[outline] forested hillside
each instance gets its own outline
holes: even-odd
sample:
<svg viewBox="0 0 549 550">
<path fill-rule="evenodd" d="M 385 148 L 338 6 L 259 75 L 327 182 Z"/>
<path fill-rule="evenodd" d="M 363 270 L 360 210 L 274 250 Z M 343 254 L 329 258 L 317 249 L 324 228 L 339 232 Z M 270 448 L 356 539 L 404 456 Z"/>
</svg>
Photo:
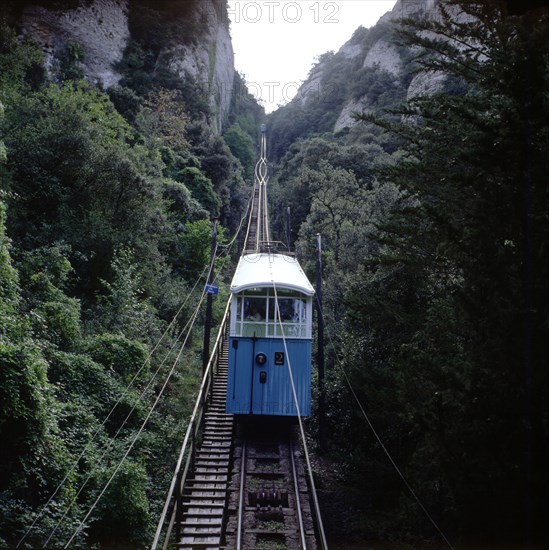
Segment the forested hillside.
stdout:
<svg viewBox="0 0 549 550">
<path fill-rule="evenodd" d="M 482 544 L 490 548 L 548 543 L 548 490 L 548 279 L 549 205 L 546 175 L 549 169 L 549 15 L 544 9 L 513 16 L 499 8 L 505 3 L 451 2 L 442 7 L 436 17 L 386 21 L 371 29 L 359 29 L 341 52 L 325 54 L 313 69 L 308 82 L 318 86 L 272 114 L 273 156 L 280 159 L 273 179 L 274 213 L 292 204 L 292 231 L 299 253 L 313 272 L 316 232 L 323 236 L 324 313 L 328 334 L 326 450 L 321 454 L 324 517 L 339 540 L 410 542 L 441 540 L 441 536 L 384 454 L 386 449 L 436 524 L 459 548 Z M 401 68 L 396 75 L 378 65 L 360 67 L 373 44 L 381 39 L 389 43 Z M 333 132 L 344 106 L 359 98 L 364 101 L 352 122 Z M 284 235 L 284 219 L 278 219 L 278 235 Z M 413 79 L 426 85 L 409 88 Z"/>
<path fill-rule="evenodd" d="M 175 448 L 180 443 L 201 374 L 201 326 L 189 330 L 189 320 L 199 303 L 210 256 L 211 219 L 220 219 L 220 236 L 234 232 L 247 200 L 257 132 L 264 111 L 250 98 L 239 75 L 234 78 L 239 93 L 224 93 L 233 101 L 225 109 L 208 87 L 209 75 L 182 73 L 166 53 L 177 47 L 199 52 L 204 33 L 210 36 L 217 29 L 193 24 L 198 2 L 36 2 L 31 12 L 25 9 L 33 2 L 7 2 L 0 21 L 0 437 L 0 547 L 13 547 L 26 535 L 22 547 L 62 547 L 76 531 L 118 465 L 122 464 L 105 494 L 73 541 L 70 547 L 139 548 L 148 545 L 171 477 Z M 58 34 L 54 51 L 20 32 L 31 16 L 33 28 L 55 29 L 54 23 L 70 21 L 76 8 L 89 25 L 97 23 L 89 15 L 106 7 L 128 17 L 127 39 L 116 67 L 110 67 L 111 86 L 95 80 L 87 46 Z M 176 367 L 153 414 L 148 414 L 172 366 Z M 216 3 L 226 26 L 225 2 Z"/>
<path fill-rule="evenodd" d="M 286 206 L 292 206 L 291 233 L 303 266 L 313 275 L 316 233 L 322 234 L 327 358 L 325 445 L 315 456 L 328 535 L 346 547 L 381 542 L 396 548 L 430 546 L 446 535 L 455 547 L 528 548 L 549 543 L 548 285 L 549 17 L 545 10 L 502 12 L 505 2 L 474 4 L 450 0 L 433 19 L 421 11 L 401 22 L 395 12 L 371 29 L 360 28 L 340 52 L 321 55 L 298 99 L 269 116 L 271 214 L 274 232 L 285 241 Z M 78 531 L 70 547 L 146 548 L 172 473 L 174 450 L 181 438 L 201 372 L 201 329 L 187 325 L 199 303 L 209 256 L 211 221 L 219 218 L 221 239 L 234 233 L 247 199 L 262 112 L 231 65 L 225 0 L 14 0 L 5 2 L 0 17 L 0 440 L 0 547 L 49 547 L 62 547 Z M 120 463 L 118 473 L 80 531 L 79 526 Z M 152 416 L 148 413 L 173 365 L 174 371 Z M 91 25 L 105 40 L 94 41 L 74 21 Z M 318 412 L 309 423 L 311 437 L 317 439 Z M 385 449 L 415 492 L 414 497 L 391 463 Z"/>
</svg>

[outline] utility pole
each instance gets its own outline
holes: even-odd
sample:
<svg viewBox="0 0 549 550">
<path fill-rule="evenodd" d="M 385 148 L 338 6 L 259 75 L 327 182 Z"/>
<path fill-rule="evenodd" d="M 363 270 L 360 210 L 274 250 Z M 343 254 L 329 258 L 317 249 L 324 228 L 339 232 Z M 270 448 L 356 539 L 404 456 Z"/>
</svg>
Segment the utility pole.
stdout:
<svg viewBox="0 0 549 550">
<path fill-rule="evenodd" d="M 287 240 L 288 252 L 292 251 L 291 250 L 291 208 L 289 205 L 287 208 L 286 230 L 287 236 Z"/>
<path fill-rule="evenodd" d="M 325 432 L 325 386 L 324 382 L 325 374 L 324 341 L 324 323 L 322 307 L 322 256 L 321 235 L 317 233 L 316 238 L 317 245 L 316 276 L 316 294 L 317 316 L 317 361 L 319 388 L 318 397 L 319 433 L 319 445 L 322 450 L 326 449 Z"/>
<path fill-rule="evenodd" d="M 215 254 L 217 243 L 217 220 L 213 220 L 213 225 L 211 241 L 210 270 L 209 270 L 206 288 L 207 297 L 204 330 L 203 355 L 202 359 L 203 365 L 203 374 L 204 374 L 209 361 L 210 351 L 210 339 L 212 319 L 212 311 L 213 287 L 215 263 Z"/>
</svg>

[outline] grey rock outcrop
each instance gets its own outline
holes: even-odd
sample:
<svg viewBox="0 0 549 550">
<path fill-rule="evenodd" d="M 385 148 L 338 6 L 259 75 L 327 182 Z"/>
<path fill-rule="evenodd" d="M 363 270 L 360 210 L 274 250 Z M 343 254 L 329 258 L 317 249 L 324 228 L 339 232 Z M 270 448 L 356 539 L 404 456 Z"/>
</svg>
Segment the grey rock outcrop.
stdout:
<svg viewBox="0 0 549 550">
<path fill-rule="evenodd" d="M 352 59 L 362 55 L 363 53 L 363 46 L 358 43 L 354 43 L 354 41 L 350 40 L 341 47 L 338 53 L 342 54 L 347 58 Z"/>
<path fill-rule="evenodd" d="M 423 71 L 415 75 L 410 84 L 407 91 L 407 100 L 413 99 L 415 97 L 432 95 L 442 90 L 447 77 L 444 73 L 437 71 Z"/>
<path fill-rule="evenodd" d="M 298 103 L 303 106 L 312 101 L 317 101 L 320 99 L 322 80 L 324 73 L 321 63 L 316 68 L 312 70 L 306 82 L 300 86 L 298 92 L 292 102 Z"/>
<path fill-rule="evenodd" d="M 382 36 L 367 50 L 362 68 L 376 68 L 386 72 L 396 78 L 401 77 L 405 69 L 401 56 L 396 46 Z M 378 24 L 391 23 L 403 17 L 425 16 L 429 17 L 436 12 L 437 0 L 398 0 L 393 9 L 380 18 Z M 433 93 L 441 89 L 445 79 L 444 75 L 431 73 L 420 73 L 412 79 L 406 94 L 408 99 L 423 94 Z M 357 100 L 352 100 L 345 104 L 335 124 L 334 131 L 338 131 L 358 123 L 352 116 L 353 112 L 367 111 L 369 107 L 368 101 L 365 97 Z"/>
<path fill-rule="evenodd" d="M 60 56 L 69 43 L 77 43 L 83 50 L 84 56 L 79 65 L 87 79 L 105 88 L 117 85 L 122 77 L 115 67 L 122 59 L 130 37 L 129 18 L 133 5 L 132 0 L 89 0 L 79 2 L 75 9 L 69 2 L 63 10 L 63 2 L 58 2 L 55 9 L 28 2 L 22 11 L 21 22 L 22 33 L 36 41 L 42 48 L 45 54 L 47 68 L 51 73 L 55 72 Z M 190 43 L 183 35 L 179 44 L 173 45 L 161 53 L 162 60 L 182 79 L 192 78 L 202 83 L 208 92 L 211 106 L 215 116 L 210 122 L 217 131 L 221 131 L 230 107 L 235 72 L 233 51 L 229 28 L 226 0 L 200 0 L 189 16 L 193 26 L 203 29 L 198 39 Z"/>
<path fill-rule="evenodd" d="M 336 132 L 341 130 L 347 127 L 350 127 L 357 123 L 353 116 L 356 113 L 367 112 L 369 108 L 368 102 L 362 99 L 360 100 L 354 100 L 346 103 L 337 120 L 335 124 L 334 132 Z"/>
<path fill-rule="evenodd" d="M 89 80 L 107 88 L 118 83 L 121 76 L 114 68 L 115 64 L 121 60 L 129 38 L 128 19 L 129 0 L 93 0 L 95 2 L 83 4 L 72 10 L 50 10 L 38 5 L 29 5 L 23 10 L 22 21 L 23 34 L 33 38 L 42 48 L 45 54 L 47 67 L 52 71 L 59 55 L 69 42 L 78 43 L 84 50 L 85 56 L 82 62 L 82 69 Z"/>
<path fill-rule="evenodd" d="M 355 34 L 335 55 L 343 62 L 347 60 L 357 60 L 361 61 L 356 70 L 363 69 L 373 69 L 386 72 L 395 83 L 403 76 L 406 70 L 399 48 L 392 42 L 387 31 L 382 33 L 379 38 L 372 43 L 364 43 L 359 38 L 359 34 Z M 388 30 L 388 25 L 399 19 L 406 17 L 431 16 L 436 13 L 438 0 L 398 0 L 391 11 L 382 16 L 377 25 L 385 25 Z M 311 72 L 308 78 L 301 87 L 292 103 L 304 106 L 313 99 L 327 93 L 323 88 L 323 79 L 327 72 L 325 63 L 320 62 Z M 352 115 L 356 112 L 368 111 L 372 107 L 368 98 L 355 96 L 348 99 L 343 103 L 333 129 L 336 132 L 357 123 Z M 440 90 L 444 83 L 445 78 L 443 74 L 427 73 L 419 73 L 412 80 L 406 93 L 407 98 L 415 97 L 421 94 L 429 94 Z"/>
<path fill-rule="evenodd" d="M 402 63 L 400 55 L 396 47 L 386 40 L 380 39 L 370 49 L 367 54 L 363 64 L 363 68 L 370 68 L 377 67 L 390 73 L 397 77 L 402 71 Z"/>
<path fill-rule="evenodd" d="M 169 67 L 183 79 L 189 75 L 204 84 L 210 93 L 210 102 L 215 109 L 217 114 L 215 122 L 217 129 L 221 130 L 224 119 L 230 108 L 235 73 L 234 60 L 234 55 L 224 0 L 201 0 L 196 11 L 192 16 L 196 25 L 201 21 L 207 21 L 206 29 L 202 38 L 198 43 L 188 44 L 181 44 L 173 48 L 168 54 L 170 58 Z"/>
</svg>

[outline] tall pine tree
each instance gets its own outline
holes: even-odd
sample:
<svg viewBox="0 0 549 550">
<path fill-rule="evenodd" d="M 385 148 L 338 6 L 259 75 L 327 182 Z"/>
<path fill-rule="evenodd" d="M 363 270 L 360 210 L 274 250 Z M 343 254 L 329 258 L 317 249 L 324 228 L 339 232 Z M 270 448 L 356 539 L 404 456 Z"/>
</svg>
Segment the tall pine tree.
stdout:
<svg viewBox="0 0 549 550">
<path fill-rule="evenodd" d="M 385 169 L 382 178 L 397 185 L 403 192 L 401 203 L 386 226 L 380 255 L 365 267 L 366 274 L 349 297 L 354 331 L 368 333 L 364 369 L 381 363 L 392 371 L 392 406 L 403 424 L 399 441 L 402 460 L 423 491 L 429 504 L 466 536 L 525 543 L 546 538 L 547 521 L 548 351 L 549 205 L 546 176 L 549 170 L 549 17 L 542 13 L 533 18 L 506 17 L 496 5 L 450 1 L 441 5 L 439 18 L 403 21 L 400 30 L 401 40 L 419 52 L 416 62 L 423 74 L 444 73 L 445 88 L 432 95 L 415 97 L 396 113 L 401 119 L 362 116 L 400 137 L 404 154 L 400 162 Z M 375 376 L 354 375 L 371 402 L 376 404 Z"/>
</svg>

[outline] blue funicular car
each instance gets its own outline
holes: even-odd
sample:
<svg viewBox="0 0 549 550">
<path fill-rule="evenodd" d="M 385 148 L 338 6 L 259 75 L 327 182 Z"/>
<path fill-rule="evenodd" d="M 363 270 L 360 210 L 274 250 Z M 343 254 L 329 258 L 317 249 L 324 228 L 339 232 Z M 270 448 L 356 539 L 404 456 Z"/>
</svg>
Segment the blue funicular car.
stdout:
<svg viewBox="0 0 549 550">
<path fill-rule="evenodd" d="M 245 415 L 309 416 L 311 407 L 312 303 L 314 290 L 295 257 L 290 255 L 266 252 L 243 255 L 240 259 L 231 284 L 232 297 L 229 348 L 229 368 L 226 412 Z M 292 387 L 292 378 L 298 404 L 297 408 Z"/>
</svg>

